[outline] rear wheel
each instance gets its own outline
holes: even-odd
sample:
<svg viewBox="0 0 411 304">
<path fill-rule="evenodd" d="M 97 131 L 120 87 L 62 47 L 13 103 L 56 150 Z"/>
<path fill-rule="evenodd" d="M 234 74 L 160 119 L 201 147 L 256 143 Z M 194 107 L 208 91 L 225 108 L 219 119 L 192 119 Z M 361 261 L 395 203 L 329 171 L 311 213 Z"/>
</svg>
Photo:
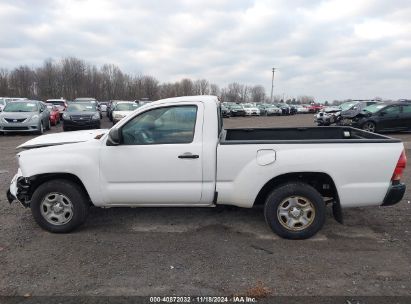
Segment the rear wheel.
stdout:
<svg viewBox="0 0 411 304">
<path fill-rule="evenodd" d="M 325 203 L 320 193 L 310 185 L 298 182 L 287 184 L 274 189 L 267 199 L 265 205 L 264 213 L 266 221 L 272 230 L 281 237 L 289 239 L 306 239 L 316 234 L 322 227 L 325 221 Z"/>
<path fill-rule="evenodd" d="M 370 132 L 375 132 L 376 130 L 376 124 L 373 122 L 365 122 L 362 127 L 363 130 Z"/>
<path fill-rule="evenodd" d="M 75 183 L 68 180 L 53 180 L 44 183 L 37 188 L 33 194 L 30 205 L 33 216 L 36 222 L 44 229 L 54 233 L 64 233 L 72 231 L 83 223 L 88 215 L 89 205 L 87 197 L 81 187 Z"/>
</svg>

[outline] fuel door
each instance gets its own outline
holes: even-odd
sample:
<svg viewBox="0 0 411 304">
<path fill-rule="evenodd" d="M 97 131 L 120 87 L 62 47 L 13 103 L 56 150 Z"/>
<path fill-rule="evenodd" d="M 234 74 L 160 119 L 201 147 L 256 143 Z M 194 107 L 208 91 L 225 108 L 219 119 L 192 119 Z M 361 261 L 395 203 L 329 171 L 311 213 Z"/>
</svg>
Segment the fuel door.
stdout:
<svg viewBox="0 0 411 304">
<path fill-rule="evenodd" d="M 275 150 L 269 149 L 261 149 L 257 151 L 257 161 L 258 165 L 263 166 L 269 165 L 275 162 L 276 158 L 276 154 Z"/>
</svg>

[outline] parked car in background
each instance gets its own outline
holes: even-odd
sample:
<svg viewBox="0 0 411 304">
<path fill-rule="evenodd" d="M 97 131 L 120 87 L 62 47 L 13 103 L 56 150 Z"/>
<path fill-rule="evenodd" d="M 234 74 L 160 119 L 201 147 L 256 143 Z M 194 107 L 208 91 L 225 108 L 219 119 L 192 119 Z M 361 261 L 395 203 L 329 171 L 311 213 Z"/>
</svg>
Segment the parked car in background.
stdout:
<svg viewBox="0 0 411 304">
<path fill-rule="evenodd" d="M 279 103 L 275 105 L 282 110 L 282 115 L 290 115 L 291 109 L 286 103 Z"/>
<path fill-rule="evenodd" d="M 107 107 L 109 102 L 99 102 L 101 112 L 107 112 Z"/>
<path fill-rule="evenodd" d="M 39 134 L 43 134 L 45 130 L 50 130 L 50 114 L 45 103 L 35 100 L 19 100 L 17 101 L 9 102 L 0 113 L 0 131 L 5 134 L 13 132 L 31 132 Z"/>
<path fill-rule="evenodd" d="M 139 108 L 139 104 L 138 104 L 134 102 L 117 102 L 114 108 L 112 113 L 113 119 L 113 125 L 115 124 L 138 108 Z"/>
<path fill-rule="evenodd" d="M 259 103 L 259 104 L 256 105 L 256 106 L 260 111 L 260 116 L 265 116 L 267 115 L 266 108 L 266 104 Z"/>
<path fill-rule="evenodd" d="M 371 105 L 373 105 L 377 103 L 376 101 L 359 101 L 355 104 L 354 104 L 350 107 L 344 107 L 346 108 L 341 107 L 341 110 L 338 116 L 337 114 L 337 120 L 336 124 L 339 125 L 345 125 L 350 126 L 352 123 L 352 119 L 360 113 L 367 107 Z"/>
<path fill-rule="evenodd" d="M 367 107 L 352 119 L 352 126 L 358 128 L 371 132 L 401 131 L 407 131 L 411 130 L 411 104 L 400 102 L 394 103 L 377 103 Z"/>
<path fill-rule="evenodd" d="M 255 106 L 251 104 L 244 104 L 243 107 L 245 111 L 245 115 L 248 116 L 260 116 L 260 110 Z"/>
<path fill-rule="evenodd" d="M 297 114 L 298 110 L 297 112 L 297 105 L 292 105 L 288 106 L 290 107 L 290 115 L 294 115 Z"/>
<path fill-rule="evenodd" d="M 305 114 L 309 113 L 309 111 L 308 107 L 307 107 L 303 105 L 297 105 L 297 113 L 300 114 Z"/>
<path fill-rule="evenodd" d="M 222 115 L 224 118 L 228 118 L 231 117 L 231 113 L 230 109 L 226 106 L 225 105 L 221 105 L 221 111 Z"/>
<path fill-rule="evenodd" d="M 54 105 L 58 108 L 60 116 L 60 119 L 67 107 L 67 100 L 63 99 L 49 99 L 45 101 L 47 102 L 45 103 L 49 103 Z"/>
<path fill-rule="evenodd" d="M 313 104 L 307 105 L 307 106 L 309 113 L 318 113 L 320 111 L 324 108 L 324 105 L 312 103 Z"/>
<path fill-rule="evenodd" d="M 234 103 L 230 103 L 232 104 L 229 104 L 229 107 L 231 114 L 232 117 L 236 117 L 240 116 L 245 117 L 246 115 L 246 113 L 244 107 L 242 105 Z"/>
<path fill-rule="evenodd" d="M 97 103 L 79 102 L 74 102 L 69 104 L 65 112 L 62 117 L 63 119 L 63 131 L 86 129 L 99 129 L 101 124 L 100 119 L 100 114 L 97 108 Z"/>
<path fill-rule="evenodd" d="M 340 114 L 341 108 L 340 106 L 329 106 L 331 107 L 326 107 L 322 110 L 316 114 L 314 116 L 314 122 L 319 126 L 328 126 L 332 124 L 337 122 L 337 116 Z"/>
<path fill-rule="evenodd" d="M 106 114 L 110 121 L 113 121 L 113 118 L 112 113 L 115 107 L 118 102 L 121 102 L 121 100 L 111 100 L 109 103 Z M 141 104 L 137 101 L 135 101 L 135 103 L 140 105 Z"/>
<path fill-rule="evenodd" d="M 320 126 L 322 125 L 327 126 L 335 123 L 339 125 L 351 125 L 352 121 L 352 118 L 359 114 L 362 110 L 368 106 L 377 103 L 374 101 L 351 101 L 340 104 L 342 105 L 336 106 L 326 107 L 313 117 L 316 123 Z"/>
<path fill-rule="evenodd" d="M 272 104 L 260 104 L 256 106 L 259 108 L 261 116 L 262 115 L 268 116 L 277 115 L 281 115 L 282 113 L 281 109 Z"/>
<path fill-rule="evenodd" d="M 74 99 L 74 102 L 79 103 L 87 103 L 95 105 L 98 112 L 100 116 L 100 119 L 102 119 L 102 113 L 99 102 L 94 98 L 88 97 L 82 97 Z"/>
<path fill-rule="evenodd" d="M 282 110 L 274 105 L 272 104 L 268 104 L 265 109 L 266 111 L 266 115 L 268 116 L 270 116 L 277 115 L 275 116 L 282 115 Z"/>
<path fill-rule="evenodd" d="M 50 103 L 47 103 L 46 105 L 50 113 L 50 122 L 52 126 L 54 126 L 60 123 L 60 116 L 59 109 L 54 105 Z"/>
</svg>

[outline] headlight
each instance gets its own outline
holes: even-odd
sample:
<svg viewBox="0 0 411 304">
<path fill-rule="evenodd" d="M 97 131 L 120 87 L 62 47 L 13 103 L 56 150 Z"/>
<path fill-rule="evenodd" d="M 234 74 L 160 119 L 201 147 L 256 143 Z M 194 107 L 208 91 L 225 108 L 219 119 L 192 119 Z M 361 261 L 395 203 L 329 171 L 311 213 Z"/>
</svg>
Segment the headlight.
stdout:
<svg viewBox="0 0 411 304">
<path fill-rule="evenodd" d="M 32 116 L 30 120 L 33 121 L 34 121 L 38 120 L 39 116 L 40 115 L 36 115 Z"/>
<path fill-rule="evenodd" d="M 95 113 L 92 118 L 92 119 L 97 120 L 101 119 L 100 118 L 100 117 L 99 113 Z"/>
<path fill-rule="evenodd" d="M 68 120 L 70 119 L 70 117 L 67 113 L 63 113 L 62 118 Z"/>
</svg>

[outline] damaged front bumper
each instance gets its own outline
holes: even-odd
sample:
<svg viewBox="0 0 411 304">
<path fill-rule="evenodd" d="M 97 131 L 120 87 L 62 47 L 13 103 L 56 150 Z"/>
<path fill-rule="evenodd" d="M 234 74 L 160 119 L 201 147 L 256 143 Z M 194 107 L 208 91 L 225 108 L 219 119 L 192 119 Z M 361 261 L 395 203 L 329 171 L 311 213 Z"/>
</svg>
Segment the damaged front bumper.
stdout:
<svg viewBox="0 0 411 304">
<path fill-rule="evenodd" d="M 19 168 L 17 173 L 13 178 L 10 184 L 10 186 L 7 192 L 7 198 L 10 204 L 16 201 L 22 204 L 23 206 L 28 207 L 29 205 L 28 195 L 29 189 L 29 184 L 28 180 L 25 177 L 24 178 L 20 169 Z"/>
</svg>

